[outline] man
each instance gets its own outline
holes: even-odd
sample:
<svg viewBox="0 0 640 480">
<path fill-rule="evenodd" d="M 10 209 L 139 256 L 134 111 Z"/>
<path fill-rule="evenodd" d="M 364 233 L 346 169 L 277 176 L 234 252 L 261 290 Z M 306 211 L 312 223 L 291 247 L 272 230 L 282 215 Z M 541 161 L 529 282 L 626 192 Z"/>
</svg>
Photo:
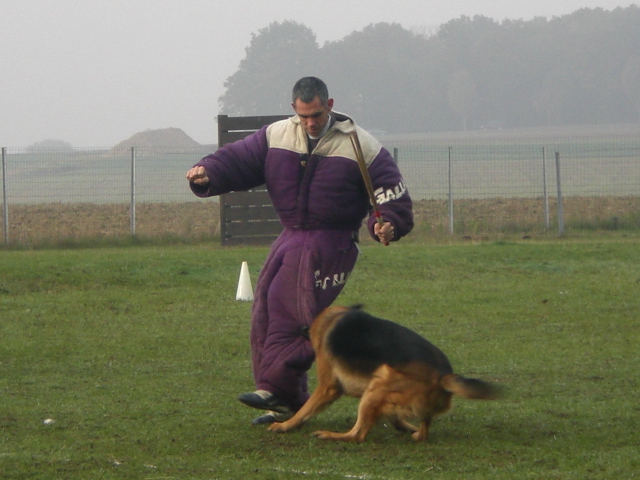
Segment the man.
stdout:
<svg viewBox="0 0 640 480">
<path fill-rule="evenodd" d="M 380 226 L 373 215 L 369 215 L 368 230 L 373 238 L 384 243 L 397 240 L 409 233 L 413 226 L 412 204 L 397 166 L 388 151 L 346 115 L 333 111 L 333 102 L 323 81 L 314 77 L 304 77 L 293 88 L 292 103 L 296 116 L 266 126 L 242 140 L 227 145 L 198 162 L 186 175 L 192 190 L 197 196 L 204 197 L 253 188 L 265 183 L 284 230 L 273 244 L 257 281 L 252 312 L 251 340 L 253 371 L 257 391 L 240 395 L 239 400 L 249 406 L 268 411 L 252 422 L 258 424 L 284 420 L 301 407 L 309 397 L 306 372 L 312 365 L 314 354 L 306 332 L 314 318 L 334 301 L 344 286 L 358 256 L 358 233 L 363 220 L 372 209 L 351 142 L 350 132 L 357 131 L 384 223 Z"/>
</svg>

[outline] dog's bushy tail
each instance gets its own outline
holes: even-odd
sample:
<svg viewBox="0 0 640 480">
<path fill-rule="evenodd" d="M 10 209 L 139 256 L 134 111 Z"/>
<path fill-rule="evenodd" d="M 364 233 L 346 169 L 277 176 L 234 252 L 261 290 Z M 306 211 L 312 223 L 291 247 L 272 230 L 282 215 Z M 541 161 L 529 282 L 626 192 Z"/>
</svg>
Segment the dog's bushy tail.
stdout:
<svg viewBox="0 0 640 480">
<path fill-rule="evenodd" d="M 498 388 L 494 385 L 479 379 L 469 378 L 454 374 L 449 374 L 442 377 L 440 381 L 441 386 L 447 391 L 456 395 L 469 399 L 485 399 L 487 400 L 496 399 L 498 395 Z"/>
</svg>

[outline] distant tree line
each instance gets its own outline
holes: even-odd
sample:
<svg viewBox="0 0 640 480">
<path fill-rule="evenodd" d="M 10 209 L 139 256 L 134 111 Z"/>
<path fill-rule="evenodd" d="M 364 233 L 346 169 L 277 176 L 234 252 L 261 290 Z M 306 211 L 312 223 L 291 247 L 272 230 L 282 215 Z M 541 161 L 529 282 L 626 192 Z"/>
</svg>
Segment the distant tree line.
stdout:
<svg viewBox="0 0 640 480">
<path fill-rule="evenodd" d="M 32 144 L 27 147 L 27 150 L 31 152 L 37 152 L 44 149 L 72 150 L 75 148 L 69 143 L 61 140 L 51 139 L 44 139 L 46 140 L 39 141 Z"/>
<path fill-rule="evenodd" d="M 219 98 L 220 112 L 230 115 L 252 115 L 290 113 L 290 89 L 301 76 L 314 75 L 326 80 L 335 103 L 334 109 L 350 114 L 364 127 L 394 133 L 449 131 L 472 129 L 640 122 L 640 7 L 631 6 L 610 11 L 599 9 L 582 9 L 568 15 L 546 19 L 496 21 L 482 16 L 458 18 L 443 25 L 434 34 L 424 35 L 387 23 L 373 24 L 342 39 L 319 46 L 314 32 L 305 26 L 291 21 L 273 23 L 254 34 L 238 69 L 225 83 L 225 93 Z"/>
</svg>

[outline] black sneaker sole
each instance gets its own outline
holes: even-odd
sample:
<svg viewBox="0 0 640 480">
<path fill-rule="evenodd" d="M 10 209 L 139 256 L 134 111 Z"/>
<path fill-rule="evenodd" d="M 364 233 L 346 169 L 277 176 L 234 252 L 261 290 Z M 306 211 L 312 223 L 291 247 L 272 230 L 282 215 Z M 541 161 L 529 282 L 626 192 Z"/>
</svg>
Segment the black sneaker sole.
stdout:
<svg viewBox="0 0 640 480">
<path fill-rule="evenodd" d="M 262 425 L 275 423 L 276 421 L 275 417 L 271 414 L 266 414 L 261 416 L 260 416 L 251 421 L 252 425 Z"/>
<path fill-rule="evenodd" d="M 252 425 L 261 425 L 270 424 L 278 422 L 283 422 L 289 419 L 293 416 L 292 412 L 285 414 L 274 413 L 273 411 L 266 414 L 260 416 L 252 420 Z"/>
<path fill-rule="evenodd" d="M 277 397 L 273 396 L 268 399 L 264 399 L 254 393 L 247 393 L 239 395 L 238 400 L 242 403 L 250 407 L 263 410 L 271 410 L 280 413 L 289 413 L 291 410 L 289 406 L 281 403 L 281 402 Z"/>
</svg>

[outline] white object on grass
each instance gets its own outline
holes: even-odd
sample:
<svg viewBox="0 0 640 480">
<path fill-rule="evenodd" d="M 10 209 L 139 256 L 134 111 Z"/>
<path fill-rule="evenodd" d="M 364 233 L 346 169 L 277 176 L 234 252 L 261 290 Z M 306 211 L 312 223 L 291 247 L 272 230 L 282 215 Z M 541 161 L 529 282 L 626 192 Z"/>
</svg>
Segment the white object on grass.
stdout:
<svg viewBox="0 0 640 480">
<path fill-rule="evenodd" d="M 253 295 L 253 291 L 249 274 L 248 265 L 246 261 L 242 262 L 242 263 L 238 286 L 236 296 L 236 300 L 249 301 L 253 301 L 254 297 Z"/>
</svg>

